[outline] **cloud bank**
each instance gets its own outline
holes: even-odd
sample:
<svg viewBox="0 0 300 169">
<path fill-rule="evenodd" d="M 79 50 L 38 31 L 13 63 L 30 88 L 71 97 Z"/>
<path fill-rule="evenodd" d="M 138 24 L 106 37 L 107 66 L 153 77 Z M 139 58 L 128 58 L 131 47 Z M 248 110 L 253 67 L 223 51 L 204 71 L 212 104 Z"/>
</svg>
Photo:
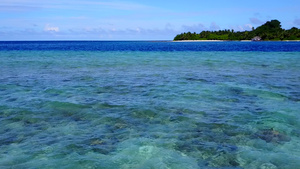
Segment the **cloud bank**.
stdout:
<svg viewBox="0 0 300 169">
<path fill-rule="evenodd" d="M 62 30 L 58 27 L 47 24 L 44 29 L 40 30 L 34 29 L 24 29 L 20 30 L 4 29 L 5 28 L 0 29 L 0 36 L 5 39 L 10 40 L 169 40 L 173 39 L 175 35 L 181 33 L 181 31 L 176 31 L 167 27 L 160 29 L 150 29 L 139 27 L 134 28 L 118 29 L 117 28 L 105 29 L 100 27 L 96 28 L 89 28 L 75 29 L 77 28 L 72 29 Z"/>
</svg>

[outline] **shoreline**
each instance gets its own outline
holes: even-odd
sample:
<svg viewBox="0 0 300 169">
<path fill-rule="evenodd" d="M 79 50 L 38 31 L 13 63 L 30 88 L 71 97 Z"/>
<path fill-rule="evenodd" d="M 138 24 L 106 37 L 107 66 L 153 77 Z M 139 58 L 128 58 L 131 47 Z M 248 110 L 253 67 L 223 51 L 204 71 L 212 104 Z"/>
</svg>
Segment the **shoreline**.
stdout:
<svg viewBox="0 0 300 169">
<path fill-rule="evenodd" d="M 264 41 L 264 40 L 259 41 L 245 40 L 176 40 L 174 41 L 174 40 L 170 42 L 236 42 L 234 41 L 239 42 L 300 42 L 300 40 L 268 40 Z"/>
<path fill-rule="evenodd" d="M 174 40 L 171 42 L 223 42 L 227 40 L 178 40 L 174 41 Z"/>
</svg>

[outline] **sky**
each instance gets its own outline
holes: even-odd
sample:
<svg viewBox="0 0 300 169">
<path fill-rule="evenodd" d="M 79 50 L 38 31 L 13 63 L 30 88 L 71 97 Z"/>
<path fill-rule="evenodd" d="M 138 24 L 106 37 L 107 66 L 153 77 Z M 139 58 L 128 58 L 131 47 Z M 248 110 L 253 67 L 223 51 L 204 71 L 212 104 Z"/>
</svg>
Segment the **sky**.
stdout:
<svg viewBox="0 0 300 169">
<path fill-rule="evenodd" d="M 150 0 L 146 1 L 136 0 L 109 0 L 111 1 L 103 0 L 0 0 L 0 40 L 171 40 L 178 34 L 189 31 L 199 33 L 204 30 L 234 29 L 236 31 L 251 30 L 252 27 L 256 28 L 264 23 L 273 19 L 277 19 L 281 22 L 282 28 L 287 29 L 294 27 L 300 28 L 300 0 L 251 0 L 247 1 L 235 0 Z"/>
</svg>

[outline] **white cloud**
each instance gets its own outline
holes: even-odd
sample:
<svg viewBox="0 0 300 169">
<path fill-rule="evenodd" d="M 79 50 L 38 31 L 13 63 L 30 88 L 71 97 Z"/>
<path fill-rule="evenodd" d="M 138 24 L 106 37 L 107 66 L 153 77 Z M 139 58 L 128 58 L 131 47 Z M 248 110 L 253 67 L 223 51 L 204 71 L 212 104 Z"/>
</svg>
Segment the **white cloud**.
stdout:
<svg viewBox="0 0 300 169">
<path fill-rule="evenodd" d="M 299 25 L 300 25 L 300 19 L 295 19 L 294 22 L 294 24 Z"/>
<path fill-rule="evenodd" d="M 199 23 L 200 24 L 188 25 L 190 26 L 186 25 L 182 25 L 182 27 L 183 31 L 190 32 L 194 32 L 199 33 L 204 30 L 208 30 L 207 29 L 203 24 Z"/>
<path fill-rule="evenodd" d="M 254 24 L 259 25 L 263 23 L 263 21 L 262 21 L 257 18 L 251 18 L 248 20 L 250 20 L 252 24 Z"/>
<path fill-rule="evenodd" d="M 59 27 L 54 27 L 49 25 L 51 24 L 46 24 L 45 29 L 44 27 L 44 31 L 49 32 L 59 32 Z"/>
<path fill-rule="evenodd" d="M 210 30 L 216 31 L 221 29 L 220 28 L 215 22 L 212 22 L 210 26 Z"/>
<path fill-rule="evenodd" d="M 254 27 L 250 24 L 246 24 L 244 25 L 230 26 L 230 29 L 234 29 L 234 31 L 248 31 L 252 30 L 252 27 Z"/>
<path fill-rule="evenodd" d="M 140 28 L 136 28 L 136 32 L 140 33 L 141 31 L 141 29 Z"/>
<path fill-rule="evenodd" d="M 245 30 L 251 30 L 253 26 L 250 24 L 245 24 L 244 27 Z"/>
<path fill-rule="evenodd" d="M 173 29 L 174 27 L 171 23 L 167 23 L 165 26 L 165 29 Z"/>
</svg>

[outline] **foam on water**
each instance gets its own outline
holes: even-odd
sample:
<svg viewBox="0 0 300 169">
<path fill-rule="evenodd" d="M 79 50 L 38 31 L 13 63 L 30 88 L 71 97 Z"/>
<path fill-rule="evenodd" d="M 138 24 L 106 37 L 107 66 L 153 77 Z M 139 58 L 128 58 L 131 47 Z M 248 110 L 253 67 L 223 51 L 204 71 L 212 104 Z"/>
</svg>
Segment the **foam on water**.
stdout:
<svg viewBox="0 0 300 169">
<path fill-rule="evenodd" d="M 299 52 L 199 52 L 195 51 L 175 52 L 150 51 L 146 52 L 134 51 L 45 51 L 0 51 L 1 64 L 0 91 L 0 168 L 169 168 L 297 168 L 300 164 L 300 125 L 299 121 L 300 99 L 300 56 Z"/>
</svg>

